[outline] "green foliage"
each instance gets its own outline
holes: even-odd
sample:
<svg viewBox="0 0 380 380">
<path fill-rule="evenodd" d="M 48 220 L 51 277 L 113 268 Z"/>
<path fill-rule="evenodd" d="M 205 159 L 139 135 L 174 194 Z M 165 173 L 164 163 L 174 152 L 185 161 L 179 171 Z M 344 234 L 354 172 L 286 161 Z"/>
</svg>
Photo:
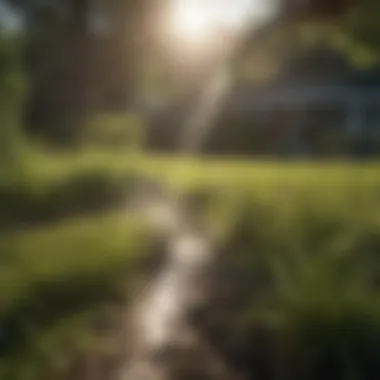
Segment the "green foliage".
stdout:
<svg viewBox="0 0 380 380">
<path fill-rule="evenodd" d="M 86 201 L 85 193 L 101 191 L 101 186 L 90 184 L 89 178 L 99 178 L 113 190 L 112 179 L 148 177 L 164 181 L 172 188 L 187 194 L 201 194 L 205 201 L 200 207 L 214 226 L 218 227 L 227 249 L 229 266 L 237 269 L 238 277 L 231 282 L 242 282 L 238 306 L 231 311 L 225 331 L 230 331 L 240 343 L 232 348 L 231 356 L 242 355 L 241 365 L 252 374 L 265 364 L 273 379 L 277 376 L 294 379 L 324 379 L 333 373 L 335 379 L 368 378 L 378 369 L 376 360 L 380 342 L 379 278 L 380 222 L 380 184 L 378 164 L 359 165 L 334 163 L 324 164 L 277 164 L 268 162 L 189 160 L 170 157 L 151 157 L 128 161 L 128 155 L 94 152 L 82 154 L 31 156 L 30 177 L 22 182 L 3 178 L 9 189 L 8 194 L 18 194 L 18 203 L 26 199 L 36 213 L 43 203 L 57 209 L 60 216 L 63 209 Z M 121 212 L 109 215 L 70 219 L 52 226 L 0 235 L 1 262 L 0 280 L 10 286 L 0 286 L 1 325 L 6 332 L 1 341 L 9 354 L 0 364 L 4 379 L 38 379 L 49 371 L 64 375 L 75 359 L 99 346 L 110 349 L 101 336 L 94 335 L 91 325 L 105 303 L 112 302 L 130 288 L 138 272 L 135 264 L 145 253 L 149 240 L 143 224 Z M 84 181 L 84 192 L 78 192 L 76 181 Z M 52 189 L 57 189 L 62 193 L 53 202 Z M 112 190 L 106 197 L 113 198 Z"/>
<path fill-rule="evenodd" d="M 21 128 L 22 108 L 26 93 L 26 83 L 25 73 L 23 69 L 21 55 L 22 47 L 22 43 L 18 37 L 13 35 L 8 35 L 0 31 L 0 153 L 0 165 L 14 170 L 18 163 L 23 143 Z"/>
<path fill-rule="evenodd" d="M 236 268 L 239 278 L 229 280 L 243 283 L 240 293 L 241 300 L 229 321 L 231 338 L 240 342 L 240 348 L 233 346 L 230 356 L 241 356 L 245 367 L 253 377 L 261 367 L 273 378 L 306 379 L 367 379 L 374 378 L 379 369 L 377 358 L 380 347 L 380 293 L 379 284 L 380 218 L 380 181 L 377 173 L 378 165 L 361 166 L 338 164 L 318 165 L 258 164 L 252 165 L 242 162 L 189 163 L 175 185 L 187 191 L 203 191 L 212 195 L 214 218 L 222 225 L 228 249 L 230 267 Z"/>
<path fill-rule="evenodd" d="M 371 47 L 379 51 L 380 47 L 380 30 L 376 15 L 380 12 L 380 4 L 375 0 L 364 0 L 354 6 L 344 20 L 344 24 L 347 28 L 349 34 L 357 41 L 362 42 L 366 46 Z"/>
<path fill-rule="evenodd" d="M 107 1 L 103 0 L 95 2 L 84 0 L 62 2 L 58 1 L 47 2 L 18 0 L 4 0 L 13 7 L 23 16 L 23 30 L 25 38 L 25 64 L 30 85 L 25 128 L 34 135 L 42 136 L 60 145 L 76 142 L 83 119 L 93 110 L 123 109 L 130 99 L 134 98 L 139 84 L 143 57 L 147 48 L 150 23 L 145 22 L 156 7 L 149 1 Z M 107 32 L 88 21 L 88 15 L 93 15 L 113 27 L 107 28 Z"/>
<path fill-rule="evenodd" d="M 83 133 L 83 142 L 86 146 L 98 148 L 108 148 L 128 150 L 138 150 L 142 148 L 145 129 L 144 121 L 142 117 L 134 114 L 101 114 L 92 116 L 89 120 Z"/>
<path fill-rule="evenodd" d="M 91 352 L 97 347 L 87 339 L 97 338 L 91 328 L 97 310 L 102 310 L 104 305 L 126 297 L 126 290 L 132 290 L 134 265 L 142 256 L 146 240 L 143 236 L 143 225 L 136 220 L 126 217 L 123 213 L 87 219 L 76 219 L 51 227 L 39 229 L 29 232 L 1 236 L 1 268 L 0 315 L 2 359 L 0 362 L 1 378 L 14 379 L 39 379 L 44 372 L 57 365 L 56 359 L 63 361 L 60 373 L 64 372 L 79 355 Z"/>
<path fill-rule="evenodd" d="M 364 0 L 359 2 L 356 2 L 349 7 L 347 12 L 332 22 L 325 21 L 323 22 L 307 22 L 302 24 L 298 32 L 305 43 L 324 43 L 331 46 L 347 55 L 357 67 L 367 69 L 378 65 L 380 56 L 380 29 L 376 16 L 379 11 L 379 3 L 375 0 Z"/>
<path fill-rule="evenodd" d="M 82 161 L 80 155 L 73 155 L 70 160 L 62 158 L 59 160 L 49 159 L 30 154 L 25 156 L 28 162 L 24 170 L 9 174 L 7 170 L 0 175 L 0 227 L 5 228 L 13 228 L 25 225 L 33 225 L 37 223 L 45 223 L 80 214 L 90 214 L 113 208 L 118 208 L 125 203 L 138 178 L 138 174 L 132 169 L 134 160 L 124 155 L 123 159 L 129 162 L 123 163 L 121 168 L 111 162 L 111 165 L 105 164 L 97 154 L 90 155 Z"/>
<path fill-rule="evenodd" d="M 1 173 L 0 199 L 1 209 L 0 256 L 0 289 L 0 350 L 2 358 L 0 362 L 0 379 L 39 379 L 47 371 L 64 374 L 79 357 L 93 352 L 99 344 L 106 350 L 104 335 L 98 336 L 92 325 L 105 305 L 124 299 L 133 288 L 134 280 L 139 273 L 134 266 L 143 257 L 148 240 L 143 224 L 137 219 L 125 213 L 126 202 L 135 178 L 132 159 L 118 166 L 114 156 L 110 157 L 99 153 L 75 154 L 60 157 L 34 154 L 30 151 L 26 171 L 11 173 L 6 170 Z M 111 214 L 99 213 L 116 206 L 121 211 Z M 29 233 L 19 229 L 26 225 L 30 227 Z M 96 214 L 90 218 L 82 216 L 88 213 Z M 38 226 L 43 222 L 49 225 Z"/>
</svg>

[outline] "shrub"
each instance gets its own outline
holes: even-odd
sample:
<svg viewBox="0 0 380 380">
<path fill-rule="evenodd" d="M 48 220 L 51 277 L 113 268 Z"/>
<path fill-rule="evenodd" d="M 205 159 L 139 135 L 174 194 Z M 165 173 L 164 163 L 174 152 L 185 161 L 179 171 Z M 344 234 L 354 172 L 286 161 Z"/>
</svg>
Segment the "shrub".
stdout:
<svg viewBox="0 0 380 380">
<path fill-rule="evenodd" d="M 105 148 L 137 150 L 142 148 L 144 140 L 145 127 L 143 117 L 133 114 L 100 114 L 94 116 L 88 120 L 83 136 L 83 143 L 87 146 L 101 147 Z"/>
<path fill-rule="evenodd" d="M 126 202 L 138 178 L 137 172 L 127 169 L 123 171 L 114 170 L 113 165 L 99 165 L 95 162 L 87 166 L 61 164 L 49 172 L 47 166 L 39 163 L 36 170 L 32 168 L 28 168 L 24 171 L 11 176 L 7 175 L 0 176 L 0 224 L 1 228 L 16 227 L 23 225 L 32 225 L 49 222 L 72 216 L 91 213 L 122 207 Z"/>
</svg>

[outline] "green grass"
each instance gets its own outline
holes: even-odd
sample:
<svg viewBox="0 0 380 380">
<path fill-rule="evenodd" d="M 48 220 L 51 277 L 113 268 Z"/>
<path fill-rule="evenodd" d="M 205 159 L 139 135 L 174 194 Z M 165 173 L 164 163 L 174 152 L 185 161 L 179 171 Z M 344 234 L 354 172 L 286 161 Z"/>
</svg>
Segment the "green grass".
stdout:
<svg viewBox="0 0 380 380">
<path fill-rule="evenodd" d="M 116 157 L 109 157 L 96 154 L 88 154 L 53 155 L 29 154 L 23 165 L 19 170 L 0 173 L 0 224 L 2 228 L 14 229 L 22 226 L 53 222 L 60 219 L 85 214 L 91 214 L 101 211 L 118 208 L 124 204 L 137 180 L 138 172 L 134 169 L 136 158 L 126 155 L 120 155 Z"/>
<path fill-rule="evenodd" d="M 0 363 L 0 368 L 3 372 L 3 378 L 38 378 L 58 352 L 69 357 L 75 353 L 74 347 L 70 352 L 61 352 L 63 346 L 77 347 L 90 332 L 89 323 L 96 310 L 119 299 L 128 299 L 128 291 L 132 292 L 136 271 L 136 265 L 143 256 L 148 243 L 144 226 L 141 222 L 122 213 L 99 216 L 90 219 L 79 218 L 47 227 L 0 236 L 1 257 L 0 282 L 0 318 L 2 330 L 1 348 L 7 353 Z M 25 362 L 25 368 L 20 368 L 19 362 Z M 36 377 L 30 377 L 34 371 Z"/>
<path fill-rule="evenodd" d="M 201 211 L 220 227 L 228 253 L 227 259 L 230 266 L 237 268 L 240 278 L 245 279 L 242 299 L 224 330 L 238 336 L 248 361 L 257 362 L 257 351 L 264 357 L 271 371 L 280 371 L 284 379 L 324 379 L 332 364 L 336 365 L 334 379 L 368 378 L 378 371 L 376 358 L 380 348 L 380 186 L 380 163 L 353 164 L 345 163 L 284 163 L 260 161 L 195 159 L 174 157 L 148 157 L 86 151 L 64 155 L 34 154 L 23 172 L 3 174 L 0 202 L 8 211 L 4 220 L 18 212 L 18 220 L 46 212 L 54 217 L 48 225 L 1 234 L 0 305 L 2 323 L 10 333 L 7 339 L 9 356 L 3 363 L 4 378 L 36 379 L 59 358 L 73 356 L 80 348 L 61 351 L 67 335 L 72 343 L 89 330 L 89 322 L 100 306 L 133 284 L 136 273 L 135 263 L 144 255 L 149 239 L 144 226 L 123 211 L 85 216 L 88 210 L 104 202 L 110 206 L 114 198 L 126 199 L 137 179 L 144 177 L 156 178 L 178 191 L 190 194 L 202 193 L 208 200 Z M 268 345 L 258 346 L 256 335 L 263 331 Z M 27 363 L 25 373 L 17 372 L 20 360 Z M 279 347 L 286 347 L 285 352 L 276 352 Z M 97 202 L 89 202 L 91 193 Z"/>
<path fill-rule="evenodd" d="M 24 296 L 25 292 L 33 291 L 36 283 L 41 282 L 53 282 L 69 276 L 76 278 L 99 274 L 104 271 L 120 267 L 120 264 L 135 260 L 141 252 L 142 241 L 138 241 L 142 230 L 142 224 L 121 212 L 117 214 L 99 216 L 92 218 L 79 218 L 47 227 L 0 236 L 2 251 L 1 259 L 3 262 L 1 280 L 14 286 L 9 287 L 1 287 L 0 295 L 2 310 L 6 310 L 17 300 Z"/>
<path fill-rule="evenodd" d="M 229 248 L 229 265 L 236 268 L 240 278 L 245 278 L 244 296 L 227 329 L 241 339 L 247 367 L 254 372 L 249 362 L 255 363 L 255 369 L 268 363 L 266 368 L 274 379 L 278 376 L 291 379 L 322 379 L 332 376 L 336 379 L 373 378 L 379 369 L 376 358 L 380 348 L 380 181 L 378 164 L 359 165 L 341 164 L 294 164 L 211 162 L 189 164 L 188 172 L 183 171 L 183 176 L 173 179 L 173 186 L 209 193 L 214 218 L 223 224 L 226 242 Z M 257 339 L 264 331 L 266 337 L 264 341 Z"/>
<path fill-rule="evenodd" d="M 337 162 L 333 163 L 287 163 L 211 160 L 171 159 L 162 157 L 142 162 L 142 170 L 150 176 L 165 178 L 172 187 L 186 193 L 200 193 L 208 196 L 208 216 L 221 227 L 228 252 L 228 265 L 237 270 L 238 276 L 230 281 L 244 280 L 242 300 L 235 311 L 225 310 L 226 315 L 230 315 L 229 326 L 222 328 L 241 342 L 240 353 L 250 376 L 259 378 L 258 368 L 265 368 L 272 378 L 299 379 L 375 379 L 380 368 L 377 359 L 380 349 L 380 167 L 378 163 L 357 164 Z M 233 357 L 240 354 L 230 352 Z"/>
</svg>

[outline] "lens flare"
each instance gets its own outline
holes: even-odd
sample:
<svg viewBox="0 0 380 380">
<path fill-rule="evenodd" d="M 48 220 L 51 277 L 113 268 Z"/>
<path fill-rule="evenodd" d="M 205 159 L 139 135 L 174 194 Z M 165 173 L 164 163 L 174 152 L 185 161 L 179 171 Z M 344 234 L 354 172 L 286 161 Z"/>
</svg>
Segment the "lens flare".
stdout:
<svg viewBox="0 0 380 380">
<path fill-rule="evenodd" d="M 173 33 L 192 38 L 204 37 L 211 33 L 220 27 L 229 29 L 239 30 L 246 22 L 251 22 L 255 24 L 260 24 L 267 21 L 271 17 L 278 7 L 278 0 L 172 0 L 172 5 L 170 13 L 170 18 L 174 21 L 173 26 Z"/>
<path fill-rule="evenodd" d="M 187 40 L 187 42 L 194 41 L 192 42 L 202 41 L 210 37 L 210 35 L 214 33 L 217 27 L 218 21 L 209 4 L 198 1 L 179 1 L 174 4 L 171 16 L 172 22 L 172 30 L 173 34 L 183 40 Z"/>
</svg>

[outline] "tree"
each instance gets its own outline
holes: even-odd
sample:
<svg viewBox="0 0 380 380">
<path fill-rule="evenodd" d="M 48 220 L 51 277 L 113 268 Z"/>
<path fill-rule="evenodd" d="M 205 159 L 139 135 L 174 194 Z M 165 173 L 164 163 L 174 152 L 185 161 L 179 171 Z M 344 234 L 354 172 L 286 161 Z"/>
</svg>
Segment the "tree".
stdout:
<svg viewBox="0 0 380 380">
<path fill-rule="evenodd" d="M 338 43 L 340 42 L 342 47 L 352 55 L 356 56 L 356 59 L 361 63 L 374 63 L 377 65 L 380 58 L 380 25 L 377 17 L 380 11 L 380 3 L 376 0 L 360 0 L 342 20 L 338 27 L 338 31 L 336 39 Z"/>
<path fill-rule="evenodd" d="M 31 86 L 29 100 L 26 110 L 26 123 L 29 131 L 46 136 L 60 143 L 68 142 L 74 139 L 83 119 L 97 107 L 103 106 L 106 102 L 126 104 L 132 98 L 137 86 L 136 80 L 144 47 L 144 37 L 145 25 L 142 21 L 149 8 L 150 1 L 132 0 L 75 0 L 42 2 L 37 0 L 8 0 L 10 4 L 25 15 L 24 32 L 27 43 L 26 59 L 27 71 Z M 101 19 L 105 21 L 106 29 L 100 31 L 93 25 Z"/>
<path fill-rule="evenodd" d="M 18 164 L 19 150 L 22 139 L 20 128 L 21 125 L 20 114 L 25 95 L 26 85 L 26 79 L 23 74 L 22 62 L 20 53 L 22 47 L 22 43 L 17 35 L 7 33 L 6 31 L 0 29 L 0 130 L 0 165 L 4 168 L 13 168 Z"/>
<path fill-rule="evenodd" d="M 306 33 L 311 41 L 316 40 L 332 45 L 335 48 L 348 55 L 358 65 L 366 67 L 376 65 L 378 65 L 380 56 L 380 24 L 378 23 L 377 16 L 380 11 L 380 3 L 376 0 L 363 0 L 359 1 L 347 0 L 347 7 L 343 7 L 344 0 L 341 0 L 342 6 L 340 9 L 345 11 L 336 12 L 334 18 L 314 19 L 308 19 L 302 23 L 302 31 Z"/>
<path fill-rule="evenodd" d="M 156 2 L 152 0 L 53 0 L 49 1 L 29 0 L 6 0 L 25 15 L 25 36 L 28 46 L 26 57 L 27 71 L 31 88 L 26 113 L 27 126 L 29 131 L 47 136 L 60 143 L 73 140 L 84 118 L 95 109 L 107 106 L 118 107 L 133 103 L 141 83 L 146 55 L 152 45 L 155 23 L 158 14 L 165 9 L 165 2 Z M 283 0 L 284 11 L 279 19 L 292 21 L 317 16 L 328 17 L 339 13 L 348 0 L 323 0 L 306 1 L 299 6 L 300 2 L 295 0 Z M 94 21 L 104 20 L 105 29 L 101 31 L 94 29 Z M 245 46 L 257 45 L 257 35 L 252 39 L 248 38 Z"/>
</svg>

